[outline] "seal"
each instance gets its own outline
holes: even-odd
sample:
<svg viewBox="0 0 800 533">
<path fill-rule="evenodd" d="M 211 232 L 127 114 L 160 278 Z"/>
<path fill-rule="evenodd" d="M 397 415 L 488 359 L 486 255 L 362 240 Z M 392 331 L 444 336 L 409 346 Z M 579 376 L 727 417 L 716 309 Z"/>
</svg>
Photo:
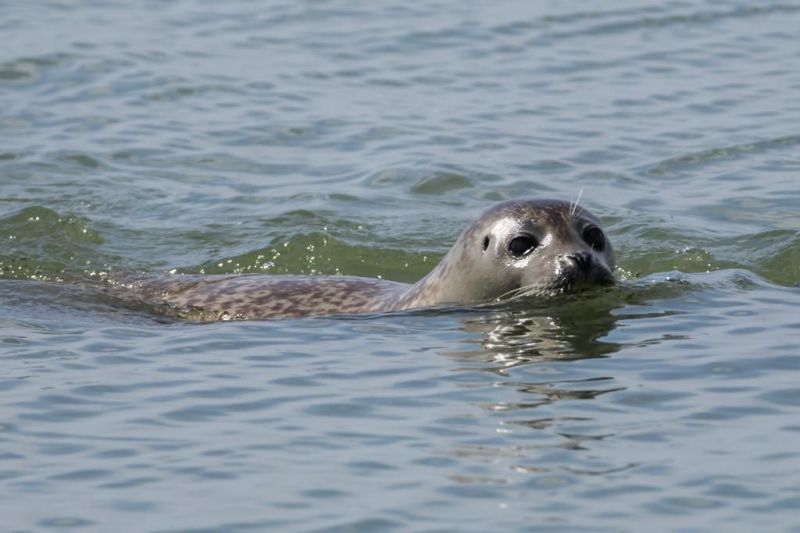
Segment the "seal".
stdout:
<svg viewBox="0 0 800 533">
<path fill-rule="evenodd" d="M 175 275 L 158 278 L 137 280 L 126 285 L 136 296 L 152 304 L 165 304 L 179 317 L 191 320 L 261 319 L 385 312 L 444 305 L 469 305 L 501 300 L 528 297 L 541 298 L 614 283 L 614 256 L 611 244 L 594 215 L 577 205 L 558 200 L 510 200 L 490 208 L 462 232 L 451 249 L 431 272 L 415 284 L 345 276 L 199 275 Z"/>
</svg>

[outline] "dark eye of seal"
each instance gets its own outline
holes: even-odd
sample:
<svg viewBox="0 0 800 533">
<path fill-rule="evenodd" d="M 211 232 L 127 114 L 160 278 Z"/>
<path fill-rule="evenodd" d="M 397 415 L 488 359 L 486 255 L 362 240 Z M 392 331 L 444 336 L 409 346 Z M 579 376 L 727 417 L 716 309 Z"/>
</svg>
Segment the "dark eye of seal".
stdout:
<svg viewBox="0 0 800 533">
<path fill-rule="evenodd" d="M 538 241 L 535 238 L 525 235 L 514 237 L 509 243 L 508 248 L 510 254 L 515 257 L 522 257 L 531 251 L 539 245 Z"/>
<path fill-rule="evenodd" d="M 605 248 L 606 240 L 602 231 L 597 226 L 589 226 L 583 230 L 583 238 L 587 244 L 588 244 L 595 250 L 601 251 Z"/>
</svg>

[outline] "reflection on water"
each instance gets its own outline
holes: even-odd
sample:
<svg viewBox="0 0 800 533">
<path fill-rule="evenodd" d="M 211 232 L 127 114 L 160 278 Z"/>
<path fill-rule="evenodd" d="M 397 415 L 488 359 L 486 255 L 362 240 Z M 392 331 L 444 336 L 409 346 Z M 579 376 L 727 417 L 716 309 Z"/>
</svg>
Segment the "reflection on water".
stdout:
<svg viewBox="0 0 800 533">
<path fill-rule="evenodd" d="M 712 273 L 713 280 L 703 276 L 691 276 L 676 272 L 656 275 L 632 282 L 623 282 L 612 288 L 594 290 L 539 300 L 525 299 L 486 306 L 463 321 L 464 331 L 479 335 L 472 342 L 479 345 L 477 349 L 445 353 L 461 360 L 486 360 L 499 364 L 497 371 L 529 362 L 568 361 L 610 356 L 621 348 L 620 344 L 610 341 L 609 334 L 616 328 L 623 308 L 626 319 L 662 313 L 647 308 L 648 302 L 668 298 L 674 298 L 706 286 L 717 286 L 726 282 L 740 286 L 751 283 L 752 275 L 744 276 L 734 271 Z"/>
<path fill-rule="evenodd" d="M 482 353 L 504 366 L 512 366 L 526 362 L 557 360 L 575 360 L 604 356 L 612 353 L 617 349 L 613 343 L 605 343 L 599 340 L 604 337 L 614 328 L 615 319 L 611 312 L 614 307 L 600 308 L 587 302 L 587 306 L 580 311 L 572 306 L 555 306 L 551 309 L 527 310 L 523 309 L 500 311 L 465 321 L 465 331 L 482 334 L 479 351 L 454 353 L 464 358 Z M 525 304 L 516 304 L 521 308 Z"/>
<path fill-rule="evenodd" d="M 548 450 L 588 451 L 586 443 L 601 440 L 612 435 L 594 433 L 595 419 L 580 407 L 585 402 L 621 390 L 608 370 L 599 375 L 573 376 L 562 370 L 563 365 L 586 359 L 599 359 L 610 357 L 620 348 L 618 344 L 604 340 L 615 327 L 617 320 L 611 312 L 620 305 L 617 300 L 602 294 L 593 296 L 578 296 L 568 303 L 554 301 L 547 305 L 537 304 L 532 310 L 523 301 L 471 315 L 462 320 L 463 330 L 471 335 L 463 344 L 476 346 L 472 349 L 442 352 L 462 365 L 458 370 L 468 376 L 476 372 L 491 376 L 488 384 L 484 378 L 458 381 L 461 387 L 489 387 L 500 391 L 492 401 L 475 401 L 476 406 L 497 418 L 498 432 L 518 434 L 522 431 L 534 431 L 540 435 L 529 445 L 527 436 L 515 445 L 461 444 L 452 451 L 455 456 L 467 459 L 492 462 L 508 462 L 509 472 L 526 475 L 565 472 L 577 475 L 593 475 L 621 471 L 631 466 L 606 465 L 599 467 L 577 467 L 574 457 L 555 459 Z M 452 481 L 465 485 L 499 482 L 472 476 L 453 476 Z M 542 452 L 551 458 L 541 461 Z M 511 477 L 501 482 L 513 483 Z"/>
</svg>

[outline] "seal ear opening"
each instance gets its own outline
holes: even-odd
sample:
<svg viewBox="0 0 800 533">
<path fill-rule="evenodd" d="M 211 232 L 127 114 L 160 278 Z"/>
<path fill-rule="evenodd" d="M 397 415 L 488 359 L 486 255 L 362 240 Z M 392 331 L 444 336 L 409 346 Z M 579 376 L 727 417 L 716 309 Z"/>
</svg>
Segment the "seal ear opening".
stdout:
<svg viewBox="0 0 800 533">
<path fill-rule="evenodd" d="M 490 240 L 489 236 L 485 236 L 482 241 L 482 250 L 485 252 L 488 248 L 490 241 Z"/>
</svg>

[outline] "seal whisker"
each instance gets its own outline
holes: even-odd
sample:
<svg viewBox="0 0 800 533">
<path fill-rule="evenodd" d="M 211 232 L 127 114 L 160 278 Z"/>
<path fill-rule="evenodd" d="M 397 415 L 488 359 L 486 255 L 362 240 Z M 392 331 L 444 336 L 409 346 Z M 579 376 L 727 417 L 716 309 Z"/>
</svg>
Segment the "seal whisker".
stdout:
<svg viewBox="0 0 800 533">
<path fill-rule="evenodd" d="M 569 213 L 572 216 L 576 215 L 575 214 L 575 212 L 578 206 L 583 192 L 583 188 L 581 188 L 575 201 L 573 205 L 572 202 L 570 206 Z"/>
<path fill-rule="evenodd" d="M 496 299 L 501 300 L 506 299 L 509 300 L 514 300 L 534 295 L 542 290 L 541 284 L 535 283 L 533 284 L 525 285 L 507 292 L 503 294 Z"/>
<path fill-rule="evenodd" d="M 503 293 L 496 298 L 498 301 L 506 299 L 511 300 L 516 298 L 520 296 L 520 293 L 527 289 L 527 288 L 531 286 L 525 286 L 523 287 L 519 287 Z"/>
</svg>

